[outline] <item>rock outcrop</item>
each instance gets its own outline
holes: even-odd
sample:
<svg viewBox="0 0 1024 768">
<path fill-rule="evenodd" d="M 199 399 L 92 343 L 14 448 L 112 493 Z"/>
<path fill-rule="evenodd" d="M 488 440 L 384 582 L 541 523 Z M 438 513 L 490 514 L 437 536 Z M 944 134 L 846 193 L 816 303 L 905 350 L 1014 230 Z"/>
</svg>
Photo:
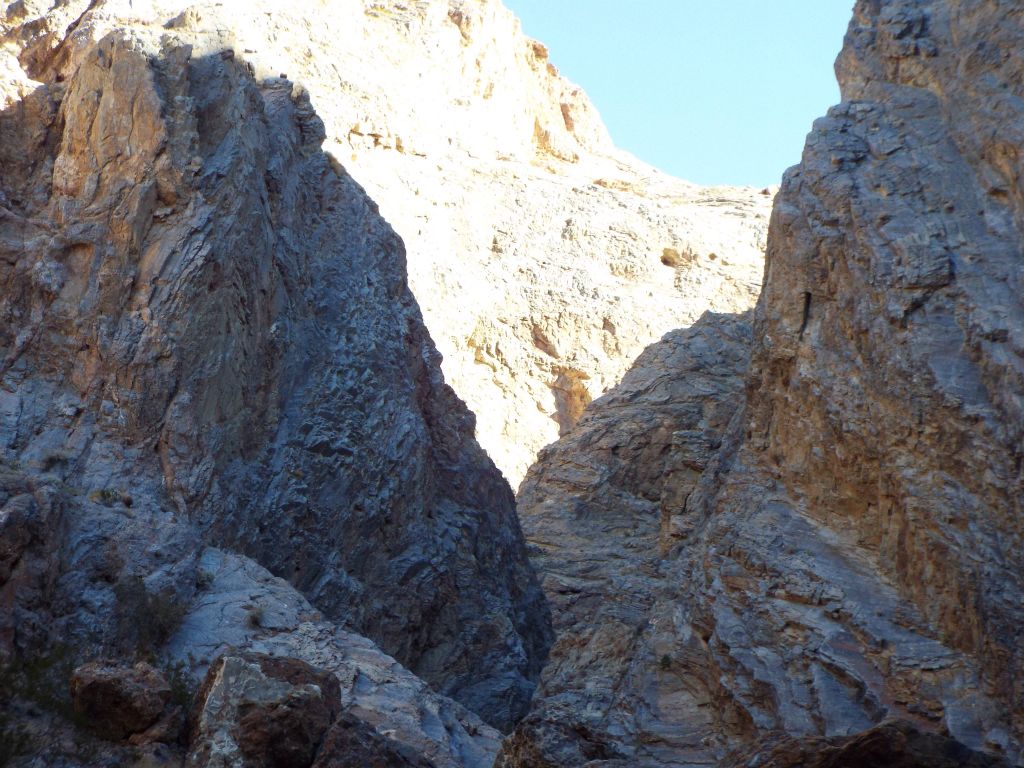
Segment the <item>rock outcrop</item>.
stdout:
<svg viewBox="0 0 1024 768">
<path fill-rule="evenodd" d="M 125 23 L 159 29 L 165 25 L 201 50 L 230 50 L 253 66 L 258 81 L 283 74 L 307 92 L 323 124 L 325 148 L 365 189 L 408 248 L 409 282 L 444 361 L 445 376 L 478 417 L 477 438 L 515 487 L 540 449 L 571 426 L 585 404 L 618 382 L 637 353 L 668 331 L 694 322 L 705 309 L 732 313 L 752 308 L 759 289 L 771 196 L 754 189 L 704 188 L 673 179 L 616 150 L 584 92 L 558 75 L 543 46 L 524 37 L 514 16 L 496 0 L 338 1 L 189 3 L 184 0 L 102 1 L 87 14 L 81 26 L 113 29 Z M 34 34 L 33 60 L 46 58 L 88 3 L 78 0 L 37 18 L 30 2 L 21 23 Z"/>
<path fill-rule="evenodd" d="M 340 713 L 340 684 L 335 674 L 292 658 L 250 654 L 221 656 L 210 668 L 199 692 L 187 764 L 196 768 L 227 765 L 258 766 L 309 766 L 314 763 L 329 731 Z"/>
<path fill-rule="evenodd" d="M 591 404 L 571 433 L 544 450 L 519 489 L 519 509 L 529 546 L 551 606 L 557 636 L 530 714 L 505 746 L 515 765 L 580 765 L 589 760 L 638 760 L 635 743 L 675 742 L 701 731 L 702 723 L 687 723 L 686 686 L 665 636 L 656 637 L 665 595 L 675 593 L 677 575 L 665 560 L 666 550 L 693 537 L 698 524 L 687 503 L 703 473 L 714 461 L 727 428 L 744 401 L 744 379 L 750 360 L 750 313 L 741 316 L 707 313 L 691 328 L 672 331 L 640 355 L 620 385 Z"/>
<path fill-rule="evenodd" d="M 636 355 L 667 332 L 694 323 L 704 311 L 742 312 L 753 306 L 759 290 L 771 197 L 770 190 L 701 187 L 674 179 L 615 149 L 585 93 L 559 75 L 543 45 L 524 37 L 514 16 L 496 0 L 406 3 L 402 5 L 369 3 L 367 20 L 355 23 L 318 14 L 311 38 L 345 40 L 332 64 L 342 73 L 340 89 L 319 58 L 294 63 L 317 103 L 331 103 L 325 112 L 329 148 L 346 162 L 408 245 L 410 283 L 444 359 L 445 376 L 478 417 L 478 439 L 516 488 L 540 448 L 570 430 L 586 404 L 618 384 Z M 287 18 L 308 25 L 302 3 Z"/>
<path fill-rule="evenodd" d="M 952 738 L 924 731 L 908 721 L 896 721 L 886 722 L 852 736 L 827 738 L 813 737 L 801 740 L 784 738 L 778 743 L 762 749 L 755 754 L 726 764 L 729 768 L 996 768 L 1007 765 L 997 757 L 970 750 Z"/>
<path fill-rule="evenodd" d="M 783 734 L 798 742 L 864 734 L 847 743 L 852 765 L 859 747 L 882 744 L 894 764 L 933 764 L 898 752 L 899 736 L 869 734 L 883 718 L 897 717 L 1013 764 L 1021 764 L 1024 729 L 1022 698 L 1022 434 L 1024 430 L 1024 316 L 1019 152 L 1024 144 L 1019 51 L 1024 50 L 1021 10 L 1008 3 L 877 2 L 858 1 L 837 68 L 844 101 L 813 126 L 801 164 L 786 174 L 772 215 L 764 287 L 755 316 L 745 400 L 678 516 L 682 542 L 666 526 L 659 541 L 666 557 L 655 561 L 652 513 L 618 502 L 610 511 L 618 530 L 648 529 L 647 551 L 617 547 L 615 562 L 593 564 L 585 582 L 565 585 L 590 596 L 588 635 L 623 637 L 616 599 L 630 591 L 593 589 L 620 573 L 655 574 L 656 593 L 627 615 L 635 633 L 601 657 L 588 645 L 573 646 L 577 619 L 559 575 L 578 549 L 605 551 L 610 529 L 574 525 L 578 489 L 555 488 L 537 505 L 529 480 L 526 514 L 543 511 L 533 530 L 573 529 L 567 548 L 551 536 L 538 559 L 561 631 L 532 712 L 505 745 L 500 765 L 707 765 L 753 751 Z M 541 478 L 563 474 L 561 447 L 555 447 L 530 474 Z M 600 450 L 574 454 L 574 464 L 604 464 Z M 627 417 L 621 444 L 661 441 L 630 431 Z M 598 659 L 598 669 L 622 671 L 609 679 L 580 674 Z M 560 444 L 585 440 L 587 415 Z M 963 747 L 937 747 L 947 761 Z M 645 485 L 640 475 L 628 490 L 638 496 Z"/>
<path fill-rule="evenodd" d="M 369 744 L 411 760 L 413 756 L 436 768 L 490 766 L 499 748 L 502 735 L 453 700 L 439 694 L 365 638 L 334 626 L 290 585 L 247 558 L 215 548 L 205 548 L 197 562 L 198 594 L 165 647 L 168 662 L 215 680 L 223 658 L 258 658 L 287 659 L 330 673 L 339 682 L 340 708 L 335 723 L 342 723 L 337 734 L 328 730 L 318 755 L 344 756 L 343 748 L 357 751 Z M 211 719 L 214 724 L 225 722 L 220 717 Z M 357 756 L 350 761 L 359 764 Z"/>
<path fill-rule="evenodd" d="M 1024 144 L 1020 51 L 1024 50 L 1021 10 L 1004 3 L 903 3 L 885 7 L 863 1 L 858 7 L 837 66 L 845 102 L 815 124 L 800 167 L 788 177 L 777 200 L 750 384 L 748 449 L 814 524 L 829 526 L 865 554 L 916 608 L 945 642 L 982 662 L 986 690 L 1009 702 L 1024 701 L 1024 548 L 1024 291 L 1024 266 L 1019 245 L 1024 211 L 1017 158 Z M 1010 711 L 1016 741 L 1024 735 L 1024 710 Z"/>
<path fill-rule="evenodd" d="M 87 663 L 76 669 L 70 680 L 71 693 L 75 714 L 83 724 L 102 737 L 113 740 L 130 738 L 138 741 L 161 720 L 167 720 L 169 725 L 175 722 L 180 729 L 182 712 L 172 707 L 170 685 L 156 669 L 144 662 L 129 666 L 114 661 L 104 660 Z M 158 729 L 166 732 L 169 739 L 177 739 L 177 734 L 172 726 Z"/>
<path fill-rule="evenodd" d="M 359 185 L 320 147 L 325 132 L 304 88 L 278 76 L 262 79 L 240 51 L 194 28 L 192 10 L 165 18 L 131 3 L 12 4 L 1 27 L 4 66 L 0 188 L 0 444 L 6 464 L 1 530 L 3 656 L 15 661 L 57 639 L 88 653 L 159 653 L 202 590 L 198 563 L 207 542 L 242 553 L 286 579 L 331 620 L 369 637 L 444 694 L 454 696 L 495 724 L 506 728 L 524 711 L 549 642 L 547 608 L 526 557 L 510 488 L 473 438 L 473 417 L 442 379 L 438 357 L 406 283 L 404 246 Z"/>
</svg>

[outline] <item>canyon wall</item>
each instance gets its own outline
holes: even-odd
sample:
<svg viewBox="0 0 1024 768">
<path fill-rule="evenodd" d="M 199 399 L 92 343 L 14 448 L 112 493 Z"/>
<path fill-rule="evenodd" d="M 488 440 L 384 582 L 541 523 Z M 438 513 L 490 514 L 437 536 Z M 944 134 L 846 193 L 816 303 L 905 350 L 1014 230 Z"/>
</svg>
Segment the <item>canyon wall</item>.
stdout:
<svg viewBox="0 0 1024 768">
<path fill-rule="evenodd" d="M 560 75 L 499 2 L 195 3 L 166 0 L 24 0 L 6 7 L 0 27 L 0 240 L 5 287 L 0 302 L 0 442 L 3 446 L 2 647 L 17 717 L 33 711 L 25 662 L 65 654 L 80 660 L 102 654 L 155 657 L 200 676 L 226 650 L 291 655 L 343 677 L 342 696 L 372 728 L 440 764 L 487 764 L 497 748 L 496 734 L 475 717 L 507 730 L 523 715 L 552 638 L 547 606 L 526 556 L 508 485 L 475 439 L 516 482 L 544 444 L 571 428 L 588 402 L 617 381 L 636 352 L 661 333 L 694 320 L 704 308 L 746 309 L 757 295 L 770 191 L 701 188 L 667 177 L 615 149 L 586 95 Z M 429 329 L 447 358 L 446 371 L 481 423 L 444 381 Z M 386 694 L 367 693 L 365 680 L 407 680 Z M 59 739 L 29 717 L 33 740 Z"/>
<path fill-rule="evenodd" d="M 6 7 L 0 29 L 0 750 L 47 750 L 78 766 L 100 758 L 243 763 L 255 745 L 302 752 L 305 766 L 384 758 L 399 766 L 490 766 L 557 766 L 795 765 L 817 759 L 905 761 L 901 765 L 1021 764 L 1024 733 L 1021 644 L 1024 352 L 1020 103 L 1024 11 L 1000 0 L 858 2 L 837 67 L 844 101 L 812 127 L 801 164 L 787 173 L 775 200 L 761 281 L 770 190 L 701 188 L 667 177 L 614 149 L 586 95 L 562 77 L 497 0 L 198 3 L 170 0 L 22 0 Z M 206 675 L 181 738 L 161 719 L 122 743 L 92 741 L 75 723 L 99 727 L 116 712 L 90 710 L 88 692 L 123 683 L 163 702 L 184 671 L 189 685 Z M 83 665 L 69 679 L 62 666 L 103 655 L 139 659 L 135 666 Z M 75 717 L 42 715 L 67 698 L 73 679 Z M 518 484 L 524 540 L 505 476 Z"/>
<path fill-rule="evenodd" d="M 248 556 L 299 589 L 329 619 L 370 638 L 442 693 L 456 697 L 492 723 L 507 728 L 524 710 L 549 643 L 548 612 L 524 550 L 510 487 L 473 438 L 473 416 L 443 381 L 438 358 L 406 281 L 404 246 L 361 187 L 321 148 L 323 125 L 302 88 L 283 78 L 259 79 L 239 54 L 192 34 L 187 13 L 156 26 L 95 2 L 80 17 L 61 20 L 67 5 L 38 20 L 16 6 L 5 17 L 2 186 L 0 333 L 0 445 L 14 478 L 5 495 L 2 650 L 14 663 L 58 638 L 84 653 L 131 653 L 151 630 L 148 610 L 180 616 L 198 597 L 198 563 L 204 542 Z M 174 628 L 169 620 L 150 642 L 155 652 Z"/>
<path fill-rule="evenodd" d="M 624 501 L 645 494 L 651 482 L 635 469 L 626 491 L 600 495 L 607 508 L 580 503 L 594 479 L 565 483 L 567 452 L 578 467 L 608 467 L 608 443 L 622 446 L 644 467 L 664 440 L 625 411 L 617 433 L 615 400 L 596 400 L 575 429 L 545 453 L 522 487 L 520 509 L 554 611 L 558 637 L 531 713 L 506 744 L 500 765 L 703 765 L 732 760 L 744 765 L 799 764 L 802 739 L 812 752 L 892 717 L 908 721 L 908 728 L 947 734 L 967 746 L 1020 765 L 1023 733 L 1021 640 L 1024 356 L 1022 294 L 1020 148 L 1024 143 L 1019 52 L 1024 48 L 1024 12 L 1010 2 L 877 2 L 859 1 L 836 67 L 844 101 L 813 125 L 801 163 L 786 174 L 772 214 L 763 291 L 755 313 L 744 401 L 727 429 L 715 429 L 723 447 L 709 463 L 700 443 L 672 462 L 674 471 L 706 466 L 698 482 L 672 481 L 690 492 L 658 532 L 653 509 Z M 652 348 L 626 378 L 660 381 Z M 696 422 L 681 411 L 670 422 L 678 434 L 689 435 Z M 580 549 L 613 555 L 577 570 Z M 616 439 L 589 440 L 591 425 L 601 422 Z M 899 742 L 879 731 L 849 745 Z M 575 532 L 567 544 L 549 532 L 562 526 Z M 901 764 L 934 765 L 923 752 Z M 691 367 L 676 363 L 681 382 L 691 379 Z M 708 396 L 732 403 L 730 387 Z M 629 588 L 644 579 L 640 602 Z M 774 739 L 792 740 L 772 754 Z"/>
<path fill-rule="evenodd" d="M 305 90 L 324 125 L 324 148 L 362 185 L 405 244 L 410 285 L 443 359 L 445 377 L 477 417 L 477 438 L 515 488 L 540 449 L 574 424 L 585 404 L 618 382 L 637 353 L 668 331 L 693 323 L 705 309 L 732 313 L 753 307 L 759 288 L 771 195 L 754 189 L 705 188 L 674 179 L 615 149 L 586 94 L 558 74 L 543 46 L 524 37 L 514 16 L 496 0 L 393 2 L 361 0 L 189 4 L 180 0 L 102 1 L 88 13 L 88 27 L 111 30 L 128 21 L 156 28 L 169 24 L 200 50 L 230 50 L 253 67 L 257 81 L 282 75 Z M 61 35 L 42 32 L 88 4 L 81 1 L 24 21 L 38 40 L 29 55 L 44 57 Z"/>
</svg>

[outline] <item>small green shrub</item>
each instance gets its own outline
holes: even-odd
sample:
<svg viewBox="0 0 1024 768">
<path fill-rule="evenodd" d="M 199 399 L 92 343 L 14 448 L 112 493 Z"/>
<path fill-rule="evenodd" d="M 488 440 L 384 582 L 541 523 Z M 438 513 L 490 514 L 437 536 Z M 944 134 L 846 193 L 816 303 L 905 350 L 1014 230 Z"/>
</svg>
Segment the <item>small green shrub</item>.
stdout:
<svg viewBox="0 0 1024 768">
<path fill-rule="evenodd" d="M 0 712 L 0 766 L 6 765 L 18 756 L 28 754 L 31 741 L 28 731 L 24 726 L 14 724 L 6 714 Z"/>
<path fill-rule="evenodd" d="M 192 676 L 188 671 L 191 665 L 183 661 L 174 662 L 166 660 L 159 668 L 171 689 L 170 701 L 174 705 L 180 706 L 187 717 L 193 704 L 197 686 Z"/>
<path fill-rule="evenodd" d="M 215 576 L 213 573 L 204 569 L 198 569 L 196 573 L 196 581 L 195 579 L 196 588 L 201 591 L 209 588 L 213 583 Z"/>
</svg>

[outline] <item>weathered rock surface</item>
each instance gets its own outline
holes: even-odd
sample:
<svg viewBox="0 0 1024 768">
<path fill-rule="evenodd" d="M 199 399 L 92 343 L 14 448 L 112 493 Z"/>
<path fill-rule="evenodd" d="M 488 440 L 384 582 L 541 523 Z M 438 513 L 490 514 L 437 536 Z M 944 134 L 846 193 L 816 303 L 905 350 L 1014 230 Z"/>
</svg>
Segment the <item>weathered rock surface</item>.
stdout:
<svg viewBox="0 0 1024 768">
<path fill-rule="evenodd" d="M 709 765 L 784 734 L 796 740 L 860 735 L 847 744 L 853 751 L 883 742 L 874 764 L 901 763 L 896 736 L 869 730 L 887 717 L 901 718 L 1017 765 L 1022 764 L 1022 605 L 1024 334 L 1019 151 L 1024 144 L 1019 51 L 1024 50 L 1021 10 L 1009 2 L 879 2 L 859 1 L 837 69 L 845 101 L 814 125 L 800 166 L 787 173 L 773 211 L 764 289 L 756 312 L 745 402 L 722 437 L 722 446 L 677 514 L 685 541 L 659 540 L 667 555 L 656 561 L 651 515 L 619 502 L 619 528 L 648 526 L 647 552 L 617 547 L 612 564 L 593 563 L 586 582 L 565 589 L 557 577 L 578 551 L 606 551 L 610 529 L 573 525 L 579 488 L 559 488 L 544 499 L 542 520 L 529 528 L 573 530 L 567 547 L 551 536 L 539 558 L 560 633 L 533 711 L 507 743 L 499 765 Z M 655 573 L 657 591 L 628 615 L 632 637 L 612 615 L 620 592 L 591 587 L 622 573 Z M 587 644 L 576 647 L 572 590 L 590 596 L 588 636 L 609 635 L 602 657 Z M 564 475 L 563 453 L 556 445 L 530 476 Z M 625 431 L 620 442 L 642 457 L 645 434 Z M 588 467 L 591 456 L 576 452 L 572 463 Z M 628 489 L 639 496 L 642 475 Z M 593 465 L 605 464 L 599 447 Z"/>
<path fill-rule="evenodd" d="M 664 723 L 670 709 L 682 706 L 686 688 L 662 638 L 651 643 L 660 618 L 654 612 L 661 593 L 673 591 L 675 574 L 664 562 L 665 549 L 692 536 L 696 523 L 686 504 L 704 470 L 713 461 L 730 421 L 741 404 L 750 350 L 750 317 L 707 313 L 692 327 L 671 332 L 640 355 L 620 385 L 588 407 L 574 430 L 544 451 L 520 487 L 519 509 L 529 546 L 551 606 L 557 635 L 530 714 L 506 744 L 506 755 L 514 755 L 516 765 L 575 765 L 602 759 L 637 760 L 636 743 L 653 743 L 699 730 L 681 723 Z"/>
<path fill-rule="evenodd" d="M 1020 248 L 1023 206 L 1018 156 L 1024 143 L 1020 50 L 1024 50 L 1023 12 L 1013 4 L 975 1 L 950 5 L 938 2 L 858 5 L 837 69 L 845 101 L 814 125 L 801 166 L 788 177 L 777 201 L 750 385 L 748 452 L 787 492 L 812 524 L 829 526 L 873 563 L 923 615 L 944 642 L 982 662 L 984 690 L 1016 705 L 1007 712 L 1017 744 L 1024 735 L 1024 548 L 1024 263 Z"/>
<path fill-rule="evenodd" d="M 504 743 L 501 766 L 693 766 L 723 763 L 990 761 L 970 749 L 1022 764 L 1024 328 L 1021 173 L 1023 12 L 997 0 L 860 0 L 837 68 L 845 100 L 811 132 L 801 166 L 787 174 L 773 214 L 764 289 L 753 321 L 732 315 L 754 301 L 767 197 L 750 190 L 702 190 L 667 178 L 614 151 L 585 97 L 565 82 L 497 2 L 182 3 L 175 0 L 25 0 L 6 9 L 0 33 L 0 653 L 16 662 L 56 639 L 84 654 L 142 652 L 210 675 L 192 755 L 200 765 L 222 746 L 238 759 L 303 763 L 490 766 L 501 736 L 451 697 L 503 728 L 523 714 L 550 639 L 545 603 L 525 556 L 508 486 L 474 440 L 474 418 L 440 376 L 440 361 L 406 281 L 404 247 L 371 198 L 413 246 L 409 273 L 458 389 L 481 414 L 480 438 L 514 480 L 545 441 L 562 434 L 524 481 L 519 500 L 559 635 L 528 716 Z M 95 748 L 112 760 L 175 760 L 152 744 Z M 31 696 L 24 685 L 4 700 L 41 744 Z M 596 402 L 645 343 L 682 326 L 644 353 L 619 387 Z M 60 735 L 63 765 L 90 764 Z"/>
<path fill-rule="evenodd" d="M 338 678 L 332 673 L 293 658 L 249 653 L 222 656 L 211 666 L 199 694 L 187 766 L 206 767 L 231 765 L 252 768 L 341 768 L 345 766 L 430 768 L 452 764 L 489 765 L 494 754 L 433 755 L 402 740 L 406 734 L 390 729 L 382 731 L 361 716 L 358 705 L 341 710 L 342 698 Z"/>
<path fill-rule="evenodd" d="M 408 247 L 409 281 L 444 360 L 445 375 L 478 418 L 477 438 L 515 486 L 540 449 L 574 424 L 585 404 L 618 382 L 637 353 L 668 331 L 694 322 L 705 309 L 733 312 L 752 308 L 759 289 L 771 196 L 754 189 L 704 188 L 673 179 L 614 149 L 588 97 L 556 72 L 543 46 L 524 37 L 514 16 L 496 0 L 420 0 L 406 3 L 372 0 L 225 3 L 154 0 L 129 3 L 103 0 L 88 13 L 80 27 L 107 31 L 125 23 L 169 28 L 203 50 L 230 50 L 253 66 L 258 80 L 283 74 L 307 91 L 324 125 L 324 147 L 362 184 Z M 88 4 L 80 0 L 37 19 L 30 2 L 22 23 L 34 41 L 23 58 L 46 60 L 63 35 L 63 30 Z"/>
<path fill-rule="evenodd" d="M 340 62 L 291 56 L 317 103 L 332 102 L 325 112 L 329 147 L 347 162 L 409 246 L 410 282 L 443 358 L 446 377 L 478 417 L 477 437 L 515 488 L 543 446 L 570 429 L 586 404 L 618 383 L 637 354 L 668 331 L 694 323 L 704 311 L 741 312 L 753 307 L 760 285 L 771 193 L 752 189 L 699 187 L 668 176 L 615 149 L 586 95 L 558 74 L 543 46 L 522 36 L 517 20 L 498 2 L 433 1 L 405 5 L 369 3 L 365 22 L 339 22 L 319 16 L 310 37 L 343 39 Z M 301 3 L 292 17 L 296 26 L 308 25 Z"/>
<path fill-rule="evenodd" d="M 203 675 L 218 658 L 248 654 L 297 660 L 330 673 L 338 680 L 343 724 L 326 734 L 318 761 L 370 744 L 414 762 L 414 758 L 439 768 L 490 766 L 500 746 L 501 735 L 459 704 L 437 693 L 367 639 L 345 631 L 325 621 L 320 613 L 285 581 L 272 575 L 250 559 L 209 547 L 202 552 L 196 569 L 200 575 L 198 595 L 165 648 L 171 662 L 187 663 L 192 670 Z"/>
<path fill-rule="evenodd" d="M 119 740 L 147 731 L 165 716 L 171 697 L 171 687 L 155 668 L 144 662 L 129 666 L 113 661 L 106 660 L 87 663 L 76 669 L 70 681 L 72 699 L 75 712 L 85 726 L 104 738 Z"/>
<path fill-rule="evenodd" d="M 199 692 L 187 766 L 201 767 L 230 765 L 307 768 L 314 762 L 326 735 L 340 712 L 340 683 L 333 674 L 296 659 L 249 654 L 221 656 L 210 668 Z"/>
<path fill-rule="evenodd" d="M 160 652 L 199 593 L 198 561 L 206 541 L 247 554 L 304 592 L 328 618 L 369 636 L 443 693 L 453 695 L 494 723 L 507 727 L 523 712 L 548 644 L 547 609 L 524 552 L 509 486 L 473 439 L 473 418 L 442 379 L 437 355 L 406 282 L 403 245 L 362 189 L 320 147 L 325 133 L 304 89 L 278 76 L 262 79 L 225 40 L 190 23 L 195 11 L 97 2 L 14 4 L 4 12 L 0 187 L 0 443 L 11 477 L 2 494 L 3 654 L 10 660 L 57 639 L 89 652 Z"/>
<path fill-rule="evenodd" d="M 909 721 L 889 721 L 852 736 L 828 739 L 820 737 L 801 740 L 787 739 L 753 756 L 727 763 L 733 768 L 846 768 L 996 768 L 1007 764 L 999 758 L 970 750 L 949 737 L 923 731 Z"/>
</svg>

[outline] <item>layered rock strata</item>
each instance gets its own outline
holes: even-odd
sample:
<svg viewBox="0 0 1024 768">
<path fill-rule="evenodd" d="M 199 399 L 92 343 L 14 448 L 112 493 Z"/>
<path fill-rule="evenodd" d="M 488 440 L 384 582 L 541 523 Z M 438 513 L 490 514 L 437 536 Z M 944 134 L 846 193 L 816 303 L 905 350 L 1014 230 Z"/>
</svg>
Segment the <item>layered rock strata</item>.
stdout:
<svg viewBox="0 0 1024 768">
<path fill-rule="evenodd" d="M 745 401 L 722 436 L 722 446 L 682 505 L 676 542 L 666 526 L 659 541 L 667 556 L 656 560 L 652 514 L 620 501 L 610 504 L 613 524 L 589 532 L 575 518 L 584 487 L 555 487 L 538 500 L 529 481 L 524 485 L 524 515 L 531 530 L 573 529 L 576 538 L 564 549 L 556 536 L 536 539 L 545 584 L 562 628 L 533 711 L 506 744 L 501 765 L 708 765 L 745 752 L 753 764 L 771 764 L 772 738 L 831 739 L 866 731 L 888 717 L 899 717 L 1016 765 L 1022 761 L 1021 626 L 1022 447 L 1024 374 L 1019 150 L 1024 144 L 1019 51 L 1024 50 L 1021 10 L 1008 3 L 875 2 L 858 2 L 837 67 L 844 101 L 813 126 L 801 164 L 787 173 L 772 214 L 764 289 L 755 315 Z M 655 574 L 653 595 L 628 616 L 634 634 L 623 634 L 617 599 L 630 591 L 593 589 L 621 572 Z M 569 582 L 579 551 L 606 552 L 611 530 L 647 530 L 647 550 L 618 547 L 611 565 L 593 561 L 584 581 Z M 603 467 L 606 449 L 586 444 L 587 415 L 562 442 L 579 441 L 573 464 Z M 636 431 L 628 416 L 614 442 L 641 456 L 661 440 Z M 531 477 L 565 476 L 561 449 L 549 450 Z M 573 645 L 581 624 L 589 636 L 629 637 L 616 646 Z M 563 605 L 572 594 L 588 595 L 590 623 Z M 596 675 L 573 676 L 596 661 Z M 628 489 L 638 495 L 645 487 L 641 476 Z"/>
<path fill-rule="evenodd" d="M 438 357 L 406 282 L 403 243 L 344 169 L 320 149 L 325 133 L 304 89 L 284 78 L 259 78 L 241 52 L 191 28 L 191 10 L 155 26 L 140 7 L 101 2 L 59 5 L 15 4 L 5 13 L 0 198 L 0 441 L 4 459 L 1 640 L 5 660 L 18 659 L 57 638 L 85 652 L 160 650 L 200 591 L 199 561 L 204 541 L 250 556 L 300 590 L 330 619 L 369 637 L 444 694 L 453 695 L 494 724 L 508 727 L 525 708 L 548 643 L 547 609 L 524 552 L 510 488 L 473 438 L 473 417 L 442 379 Z"/>
</svg>

